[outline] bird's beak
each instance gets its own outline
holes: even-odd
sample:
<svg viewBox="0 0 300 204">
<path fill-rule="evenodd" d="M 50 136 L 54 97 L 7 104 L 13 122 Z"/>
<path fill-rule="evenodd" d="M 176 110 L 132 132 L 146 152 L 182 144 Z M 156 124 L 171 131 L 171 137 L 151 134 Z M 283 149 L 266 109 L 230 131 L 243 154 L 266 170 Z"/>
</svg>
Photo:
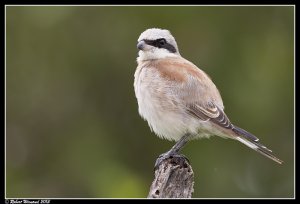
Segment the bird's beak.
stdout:
<svg viewBox="0 0 300 204">
<path fill-rule="evenodd" d="M 142 40 L 138 42 L 137 47 L 139 50 L 143 50 L 145 46 L 145 42 L 146 41 Z"/>
</svg>

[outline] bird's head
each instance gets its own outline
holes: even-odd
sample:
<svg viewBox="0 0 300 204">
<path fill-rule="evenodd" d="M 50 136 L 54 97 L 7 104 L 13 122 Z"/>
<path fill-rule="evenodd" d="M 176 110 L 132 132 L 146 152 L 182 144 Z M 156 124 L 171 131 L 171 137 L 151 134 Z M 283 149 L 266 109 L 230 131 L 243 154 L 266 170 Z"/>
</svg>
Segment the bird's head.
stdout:
<svg viewBox="0 0 300 204">
<path fill-rule="evenodd" d="M 156 28 L 146 29 L 143 33 L 142 32 L 138 40 L 137 48 L 140 50 L 138 60 L 146 60 L 159 59 L 167 57 L 173 57 L 180 56 L 180 55 L 177 44 L 174 37 L 171 35 L 170 31 L 163 29 Z"/>
</svg>

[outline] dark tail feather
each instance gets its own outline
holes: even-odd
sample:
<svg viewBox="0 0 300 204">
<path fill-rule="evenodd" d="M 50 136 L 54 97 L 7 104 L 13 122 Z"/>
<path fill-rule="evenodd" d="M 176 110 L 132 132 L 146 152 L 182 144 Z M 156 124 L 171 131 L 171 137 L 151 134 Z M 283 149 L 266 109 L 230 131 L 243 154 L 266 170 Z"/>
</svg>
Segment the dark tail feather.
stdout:
<svg viewBox="0 0 300 204">
<path fill-rule="evenodd" d="M 257 137 L 246 131 L 238 127 L 234 126 L 233 127 L 233 133 L 234 131 L 237 135 L 236 139 L 244 144 L 249 147 L 267 157 L 280 164 L 284 163 L 283 162 L 283 161 L 279 159 L 272 154 L 271 153 L 272 151 L 263 145 L 258 142 L 259 140 Z"/>
<path fill-rule="evenodd" d="M 258 142 L 259 140 L 259 138 L 258 138 L 252 134 L 243 129 L 236 126 L 233 126 L 233 131 L 238 135 L 243 136 L 247 138 L 249 138 L 247 139 L 251 141 Z"/>
</svg>

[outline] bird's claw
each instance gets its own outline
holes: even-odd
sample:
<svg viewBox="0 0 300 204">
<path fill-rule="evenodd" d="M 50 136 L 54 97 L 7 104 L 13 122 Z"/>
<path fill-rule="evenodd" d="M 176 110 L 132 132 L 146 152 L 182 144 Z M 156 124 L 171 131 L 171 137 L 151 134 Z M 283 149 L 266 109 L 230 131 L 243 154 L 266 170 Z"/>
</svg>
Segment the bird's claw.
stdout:
<svg viewBox="0 0 300 204">
<path fill-rule="evenodd" d="M 168 159 L 171 159 L 171 163 L 174 164 L 179 165 L 185 167 L 187 167 L 186 166 L 185 162 L 190 163 L 189 159 L 184 155 L 176 153 L 177 152 L 167 152 L 162 154 L 160 154 L 155 163 L 154 170 L 154 171 L 158 169 L 158 168 L 162 163 L 164 161 Z"/>
</svg>

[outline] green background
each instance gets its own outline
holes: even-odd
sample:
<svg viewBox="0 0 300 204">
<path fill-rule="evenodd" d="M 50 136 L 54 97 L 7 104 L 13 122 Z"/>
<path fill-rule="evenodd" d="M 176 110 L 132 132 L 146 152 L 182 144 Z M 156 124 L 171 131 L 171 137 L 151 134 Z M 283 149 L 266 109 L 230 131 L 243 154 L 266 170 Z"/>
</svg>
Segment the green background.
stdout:
<svg viewBox="0 0 300 204">
<path fill-rule="evenodd" d="M 192 141 L 184 148 L 183 153 L 190 159 L 195 175 L 194 198 L 250 197 L 294 197 L 294 7 L 290 6 L 187 6 L 151 6 L 147 7 L 133 6 L 124 7 L 100 6 L 7 6 L 6 11 L 6 197 L 71 198 L 117 198 L 132 197 L 143 198 L 147 196 L 154 175 L 153 168 L 156 157 L 170 148 L 175 143 L 157 138 L 138 114 L 138 108 L 133 87 L 137 53 L 136 44 L 139 36 L 145 29 L 155 27 L 169 29 L 176 39 L 182 56 L 191 61 L 209 74 L 219 89 L 223 98 L 226 113 L 232 122 L 254 134 L 285 163 L 280 165 L 264 157 L 236 141 L 223 139 L 218 137 Z"/>
</svg>

